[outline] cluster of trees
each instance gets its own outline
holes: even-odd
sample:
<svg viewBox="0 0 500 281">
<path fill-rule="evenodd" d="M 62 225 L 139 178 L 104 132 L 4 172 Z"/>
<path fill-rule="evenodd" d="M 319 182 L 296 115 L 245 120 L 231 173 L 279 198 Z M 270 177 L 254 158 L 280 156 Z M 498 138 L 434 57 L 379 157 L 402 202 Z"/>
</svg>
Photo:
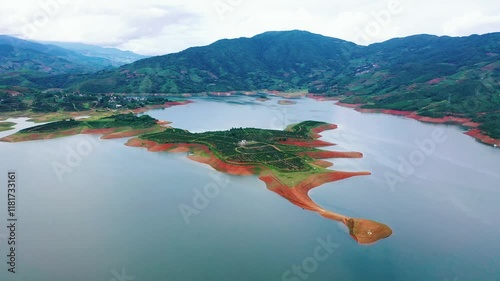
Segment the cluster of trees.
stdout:
<svg viewBox="0 0 500 281">
<path fill-rule="evenodd" d="M 303 158 L 297 156 L 297 153 L 304 151 L 310 151 L 311 148 L 286 145 L 281 145 L 276 142 L 291 138 L 296 139 L 310 138 L 309 134 L 311 129 L 327 123 L 312 121 L 307 121 L 296 125 L 288 131 L 271 130 L 251 128 L 233 128 L 228 131 L 223 131 L 196 133 L 192 133 L 178 129 L 167 129 L 162 132 L 145 135 L 142 138 L 162 143 L 197 143 L 207 145 L 221 157 L 230 161 L 234 161 L 244 163 L 261 163 L 282 171 L 302 171 L 310 168 Z M 252 141 L 252 143 L 240 148 L 239 141 L 243 140 Z M 275 148 L 279 145 L 280 149 Z"/>
<path fill-rule="evenodd" d="M 22 133 L 48 133 L 66 130 L 81 127 L 85 127 L 94 129 L 117 128 L 121 128 L 125 127 L 135 129 L 144 129 L 152 127 L 156 125 L 157 120 L 147 115 L 137 116 L 131 113 L 127 114 L 120 114 L 102 118 L 98 120 L 92 121 L 83 120 L 79 121 L 72 119 L 48 123 L 49 124 L 40 125 L 21 130 Z"/>
<path fill-rule="evenodd" d="M 85 126 L 91 128 L 97 129 L 110 128 L 114 128 L 129 127 L 135 129 L 144 129 L 152 127 L 156 125 L 157 120 L 148 115 L 135 116 L 137 115 L 131 113 L 127 114 L 120 114 L 102 118 L 98 120 L 94 121 L 82 121 Z"/>
<path fill-rule="evenodd" d="M 28 105 L 24 102 L 20 96 L 12 96 L 11 94 L 7 93 L 0 93 L 0 112 L 4 112 L 21 111 L 28 109 Z"/>
<path fill-rule="evenodd" d="M 67 93 L 62 91 L 52 92 L 46 92 L 34 91 L 30 93 L 26 93 L 15 96 L 5 92 L 5 93 L 0 92 L 0 112 L 22 111 L 30 109 L 35 112 L 43 112 L 47 113 L 51 112 L 64 111 L 72 112 L 77 111 L 84 111 L 92 109 L 115 109 L 119 108 L 130 109 L 135 109 L 145 107 L 151 105 L 163 104 L 172 100 L 164 96 L 154 96 L 150 95 L 136 96 L 108 94 L 89 94 Z"/>
<path fill-rule="evenodd" d="M 500 139 L 500 113 L 496 113 L 492 114 L 485 114 L 477 117 L 473 119 L 475 122 L 479 122 L 483 124 L 480 127 L 481 130 L 485 132 L 490 136 L 497 139 Z"/>
<path fill-rule="evenodd" d="M 78 127 L 82 125 L 82 123 L 73 119 L 69 119 L 69 120 L 60 121 L 48 123 L 49 124 L 40 125 L 21 130 L 20 132 L 23 133 L 49 133 L 59 131 L 66 130 Z"/>
</svg>

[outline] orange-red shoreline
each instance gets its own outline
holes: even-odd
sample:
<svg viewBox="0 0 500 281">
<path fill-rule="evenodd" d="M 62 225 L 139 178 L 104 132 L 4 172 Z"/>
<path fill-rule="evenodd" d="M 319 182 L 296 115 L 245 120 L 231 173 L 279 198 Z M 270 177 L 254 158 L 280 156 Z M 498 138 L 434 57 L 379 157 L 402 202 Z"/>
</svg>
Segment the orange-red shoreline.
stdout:
<svg viewBox="0 0 500 281">
<path fill-rule="evenodd" d="M 359 112 L 366 113 L 380 113 L 399 116 L 412 119 L 423 122 L 427 123 L 440 124 L 453 124 L 463 126 L 469 128 L 469 130 L 463 133 L 474 138 L 483 143 L 497 147 L 500 147 L 500 139 L 495 139 L 488 136 L 478 129 L 477 128 L 482 124 L 473 122 L 471 118 L 467 118 L 452 116 L 446 116 L 442 118 L 437 118 L 422 116 L 418 115 L 416 112 L 410 111 L 393 110 L 383 109 L 365 109 L 360 107 L 364 104 L 347 104 L 339 102 L 336 102 L 335 105 L 352 108 Z"/>
<path fill-rule="evenodd" d="M 465 133 L 465 134 L 470 136 L 484 143 L 495 146 L 496 147 L 500 147 L 500 141 L 499 139 L 495 139 L 488 136 L 483 133 L 478 129 L 472 129 Z"/>
<path fill-rule="evenodd" d="M 302 141 L 296 140 L 290 139 L 292 140 L 282 141 L 281 140 L 280 144 L 293 145 L 297 146 L 314 147 L 320 147 L 333 146 L 334 144 L 332 143 L 320 140 Z"/>
<path fill-rule="evenodd" d="M 390 236 L 393 232 L 389 227 L 383 224 L 369 220 L 356 218 L 352 218 L 323 209 L 310 198 L 308 194 L 310 190 L 329 182 L 332 182 L 356 176 L 369 175 L 372 173 L 366 172 L 358 172 L 326 171 L 322 173 L 314 174 L 292 186 L 287 185 L 281 182 L 272 171 L 266 167 L 253 165 L 241 164 L 233 164 L 225 162 L 214 155 L 207 146 L 199 144 L 188 144 L 184 143 L 174 144 L 160 144 L 156 142 L 137 138 L 132 138 L 125 145 L 135 147 L 142 147 L 152 152 L 166 151 L 171 152 L 190 152 L 188 159 L 209 165 L 218 171 L 234 175 L 257 175 L 266 185 L 268 189 L 283 197 L 292 203 L 304 209 L 315 212 L 324 217 L 344 223 L 349 230 L 351 237 L 361 244 L 370 244 Z M 317 151 L 313 152 L 303 153 L 315 159 L 326 158 L 358 158 L 362 157 L 362 153 L 352 152 Z M 326 168 L 332 166 L 332 163 L 326 161 L 318 160 L 311 164 Z M 329 128 L 336 128 L 336 125 L 326 125 L 315 129 L 316 134 Z"/>
</svg>

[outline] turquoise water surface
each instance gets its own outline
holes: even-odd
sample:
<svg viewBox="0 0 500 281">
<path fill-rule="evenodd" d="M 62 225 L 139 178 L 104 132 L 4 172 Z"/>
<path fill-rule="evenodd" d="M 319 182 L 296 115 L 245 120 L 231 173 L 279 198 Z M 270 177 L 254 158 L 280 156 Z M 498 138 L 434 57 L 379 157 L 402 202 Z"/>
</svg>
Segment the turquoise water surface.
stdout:
<svg viewBox="0 0 500 281">
<path fill-rule="evenodd" d="M 67 281 L 134 281 L 173 280 L 205 281 L 240 280 L 316 280 L 320 281 L 379 280 L 429 281 L 500 280 L 500 204 L 500 150 L 484 145 L 465 135 L 460 127 L 427 124 L 404 118 L 379 114 L 364 114 L 326 102 L 300 99 L 296 105 L 284 106 L 277 104 L 277 97 L 263 103 L 248 97 L 227 98 L 197 98 L 193 104 L 148 112 L 152 117 L 173 122 L 172 126 L 196 132 L 244 127 L 283 129 L 289 124 L 307 120 L 316 120 L 339 124 L 339 129 L 323 133 L 323 140 L 339 144 L 325 149 L 362 152 L 365 158 L 333 160 L 336 170 L 373 172 L 371 176 L 357 177 L 324 185 L 311 191 L 311 197 L 323 207 L 349 216 L 372 219 L 389 225 L 395 231 L 392 236 L 373 245 L 361 246 L 351 239 L 343 225 L 297 207 L 264 187 L 264 183 L 253 176 L 229 176 L 214 171 L 211 167 L 188 160 L 186 154 L 152 153 L 142 149 L 123 146 L 127 139 L 100 140 L 98 136 L 76 136 L 59 139 L 18 143 L 0 143 L 0 170 L 3 175 L 14 168 L 18 174 L 17 274 L 7 272 L 6 183 L 0 190 L 0 280 Z M 192 206 L 198 212 L 185 220 L 179 206 Z M 210 186 L 215 190 L 207 200 L 195 199 Z M 434 143 L 421 153 L 417 142 L 428 143 L 430 139 Z M 315 258 L 315 250 L 321 246 L 322 260 Z M 69 169 L 62 172 L 55 169 L 60 163 Z M 331 249 L 323 248 L 324 241 L 330 241 Z M 432 140 L 436 134 L 440 136 L 440 143 Z M 405 159 L 413 167 L 405 167 Z"/>
</svg>

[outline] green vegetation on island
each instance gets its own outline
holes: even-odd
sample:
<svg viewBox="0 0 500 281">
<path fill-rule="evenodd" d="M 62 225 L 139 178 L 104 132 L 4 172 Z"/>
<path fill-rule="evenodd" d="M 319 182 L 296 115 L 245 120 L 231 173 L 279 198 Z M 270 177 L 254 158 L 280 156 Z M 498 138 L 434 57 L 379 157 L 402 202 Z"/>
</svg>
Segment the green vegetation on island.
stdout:
<svg viewBox="0 0 500 281">
<path fill-rule="evenodd" d="M 158 124 L 159 121 L 147 115 L 138 116 L 132 113 L 127 114 L 120 114 L 97 118 L 96 117 L 81 120 L 69 119 L 44 124 L 24 129 L 10 136 L 1 139 L 2 141 L 17 142 L 31 140 L 50 139 L 85 133 L 90 133 L 103 134 L 107 136 L 120 137 L 134 136 L 147 133 L 160 131 L 165 128 Z"/>
<path fill-rule="evenodd" d="M 236 164 L 262 165 L 278 172 L 311 172 L 320 168 L 310 164 L 316 160 L 306 155 L 307 153 L 323 151 L 314 147 L 315 137 L 311 131 L 315 128 L 329 126 L 326 122 L 308 121 L 289 126 L 286 130 L 279 130 L 248 128 L 233 128 L 229 130 L 198 133 L 192 133 L 185 130 L 174 128 L 164 128 L 158 125 L 158 120 L 146 115 L 138 116 L 129 112 L 129 114 L 121 114 L 100 118 L 93 118 L 80 120 L 70 119 L 53 122 L 24 129 L 6 139 L 11 140 L 21 140 L 30 139 L 30 136 L 46 136 L 50 138 L 83 133 L 90 130 L 95 131 L 106 129 L 114 129 L 118 132 L 154 129 L 151 133 L 141 134 L 138 138 L 163 144 L 167 143 L 186 144 L 198 144 L 207 146 L 211 152 L 224 162 Z M 311 143 L 310 147 L 306 143 Z"/>
<path fill-rule="evenodd" d="M 9 122 L 0 122 L 0 132 L 9 130 L 13 129 L 13 128 L 16 124 L 17 123 Z"/>
<path fill-rule="evenodd" d="M 277 130 L 250 128 L 234 128 L 224 131 L 193 133 L 181 129 L 161 127 L 155 119 L 147 115 L 121 114 L 98 119 L 84 120 L 79 121 L 71 119 L 37 126 L 23 130 L 2 140 L 7 141 L 23 141 L 37 139 L 46 139 L 83 133 L 106 134 L 105 136 L 119 137 L 139 135 L 139 137 L 131 139 L 126 144 L 130 146 L 146 147 L 153 151 L 174 151 L 178 148 L 185 152 L 190 151 L 190 158 L 210 165 L 216 169 L 232 174 L 245 175 L 258 175 L 268 188 L 301 208 L 316 212 L 324 217 L 344 223 L 349 229 L 349 233 L 358 243 L 369 244 L 390 236 L 393 232 L 387 225 L 366 219 L 352 218 L 326 210 L 314 202 L 308 195 L 309 190 L 323 184 L 355 176 L 369 175 L 369 172 L 350 172 L 334 171 L 326 169 L 328 162 L 317 159 L 338 157 L 349 158 L 357 158 L 362 157 L 361 153 L 324 151 L 314 147 L 333 145 L 319 140 L 318 133 L 324 130 L 335 129 L 336 125 L 313 121 L 307 121 L 292 125 L 281 131 Z M 133 134 L 116 134 L 117 129 L 121 132 L 125 129 Z"/>
<path fill-rule="evenodd" d="M 21 130 L 18 132 L 26 134 L 35 133 L 50 133 L 77 128 L 84 129 L 111 129 L 118 128 L 141 129 L 145 129 L 153 127 L 157 125 L 157 120 L 147 115 L 137 116 L 131 113 L 127 114 L 122 114 L 114 115 L 94 120 L 79 120 L 69 119 L 36 126 Z"/>
<path fill-rule="evenodd" d="M 285 130 L 277 130 L 250 128 L 235 128 L 225 131 L 217 131 L 198 133 L 192 133 L 185 130 L 173 128 L 168 128 L 161 132 L 143 135 L 138 138 L 153 141 L 162 144 L 168 143 L 189 144 L 199 144 L 207 146 L 213 154 L 225 162 L 229 163 L 253 165 L 263 165 L 273 170 L 284 172 L 309 172 L 317 168 L 310 165 L 310 162 L 315 160 L 301 153 L 308 152 L 321 151 L 313 147 L 301 146 L 282 143 L 288 141 L 293 141 L 311 142 L 315 140 L 311 134 L 311 130 L 320 126 L 325 126 L 329 124 L 322 122 L 310 121 L 307 121 L 291 126 Z"/>
</svg>

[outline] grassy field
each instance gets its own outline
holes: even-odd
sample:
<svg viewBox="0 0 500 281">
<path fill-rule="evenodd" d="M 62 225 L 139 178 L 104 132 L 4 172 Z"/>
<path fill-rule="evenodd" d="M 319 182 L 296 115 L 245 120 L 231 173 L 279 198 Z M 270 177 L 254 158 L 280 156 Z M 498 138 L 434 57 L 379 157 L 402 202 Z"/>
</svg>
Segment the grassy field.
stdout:
<svg viewBox="0 0 500 281">
<path fill-rule="evenodd" d="M 0 122 L 0 132 L 9 130 L 13 129 L 13 125 L 14 127 L 16 123 L 10 122 Z"/>
<path fill-rule="evenodd" d="M 114 136 L 119 137 L 118 133 L 124 136 L 136 135 L 163 130 L 163 127 L 159 125 L 157 120 L 147 115 L 140 116 L 131 113 L 127 114 L 121 114 L 108 116 L 99 118 L 95 117 L 81 120 L 69 119 L 53 122 L 24 129 L 15 134 L 1 139 L 4 141 L 17 142 L 30 140 L 47 139 L 62 137 L 84 133 L 106 134 L 114 134 Z"/>
</svg>

